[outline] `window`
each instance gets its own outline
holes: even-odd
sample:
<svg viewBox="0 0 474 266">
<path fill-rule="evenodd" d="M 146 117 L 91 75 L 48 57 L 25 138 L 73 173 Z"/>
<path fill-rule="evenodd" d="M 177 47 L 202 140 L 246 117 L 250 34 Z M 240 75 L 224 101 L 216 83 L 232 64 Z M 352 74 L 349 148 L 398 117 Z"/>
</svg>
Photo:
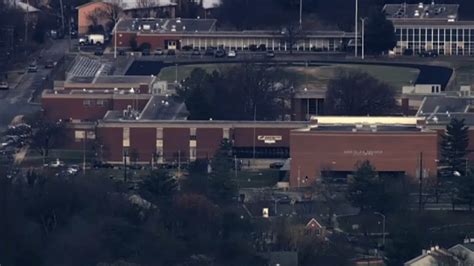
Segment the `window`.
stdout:
<svg viewBox="0 0 474 266">
<path fill-rule="evenodd" d="M 91 106 L 91 100 L 83 100 L 83 106 Z"/>
<path fill-rule="evenodd" d="M 224 128 L 223 131 L 223 139 L 229 139 L 230 137 L 230 129 L 228 128 Z"/>
<path fill-rule="evenodd" d="M 192 140 L 196 140 L 196 128 L 190 128 L 190 139 Z"/>
<path fill-rule="evenodd" d="M 96 101 L 96 105 L 99 106 L 105 106 L 105 103 L 106 101 L 102 99 L 100 99 Z"/>
<path fill-rule="evenodd" d="M 85 131 L 81 130 L 76 130 L 75 133 L 75 142 L 79 142 L 83 140 L 85 136 Z"/>
<path fill-rule="evenodd" d="M 156 131 L 157 129 L 156 134 L 156 139 L 158 140 L 162 140 L 163 138 L 163 128 L 157 128 Z"/>
<path fill-rule="evenodd" d="M 130 128 L 123 128 L 123 147 L 130 147 Z"/>
</svg>

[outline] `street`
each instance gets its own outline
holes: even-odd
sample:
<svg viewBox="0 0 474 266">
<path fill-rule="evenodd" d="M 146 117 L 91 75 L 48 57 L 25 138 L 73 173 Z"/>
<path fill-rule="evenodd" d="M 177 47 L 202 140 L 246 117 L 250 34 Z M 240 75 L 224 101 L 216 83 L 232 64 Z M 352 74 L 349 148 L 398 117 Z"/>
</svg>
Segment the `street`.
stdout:
<svg viewBox="0 0 474 266">
<path fill-rule="evenodd" d="M 5 91 L 0 91 L 0 130 L 4 130 L 15 116 L 27 114 L 40 110 L 40 106 L 35 104 L 30 104 L 29 100 L 33 92 L 38 89 L 41 89 L 52 70 L 50 69 L 45 69 L 43 62 L 45 60 L 38 60 L 38 71 L 34 73 L 29 73 L 27 72 L 21 77 L 18 84 L 13 84 L 9 90 Z M 67 50 L 68 46 L 68 40 L 54 40 L 49 47 L 40 52 L 41 58 L 50 60 L 57 61 L 62 57 Z M 25 62 L 25 70 L 26 72 L 27 65 L 30 62 Z"/>
</svg>

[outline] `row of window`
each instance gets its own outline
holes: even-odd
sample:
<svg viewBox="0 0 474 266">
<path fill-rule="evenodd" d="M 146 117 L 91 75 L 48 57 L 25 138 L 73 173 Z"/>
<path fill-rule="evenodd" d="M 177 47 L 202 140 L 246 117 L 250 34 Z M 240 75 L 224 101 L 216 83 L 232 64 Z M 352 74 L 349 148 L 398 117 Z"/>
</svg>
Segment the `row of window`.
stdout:
<svg viewBox="0 0 474 266">
<path fill-rule="evenodd" d="M 86 107 L 93 106 L 101 106 L 101 107 L 106 105 L 107 101 L 108 100 L 100 99 L 95 100 L 91 99 L 85 99 L 87 100 L 83 100 L 83 106 L 88 106 Z"/>
<path fill-rule="evenodd" d="M 395 32 L 399 40 L 404 41 L 415 40 L 438 41 L 468 41 L 472 38 L 474 38 L 474 29 L 447 29 L 429 28 L 425 29 L 413 28 L 396 28 Z"/>
</svg>

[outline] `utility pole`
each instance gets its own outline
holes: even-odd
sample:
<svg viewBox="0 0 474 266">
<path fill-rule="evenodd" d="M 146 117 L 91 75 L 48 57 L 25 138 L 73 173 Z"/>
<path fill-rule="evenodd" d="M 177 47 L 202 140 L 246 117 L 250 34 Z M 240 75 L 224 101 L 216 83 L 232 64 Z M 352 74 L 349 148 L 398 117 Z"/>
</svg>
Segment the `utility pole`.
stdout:
<svg viewBox="0 0 474 266">
<path fill-rule="evenodd" d="M 355 35 L 354 39 L 355 43 L 355 57 L 359 56 L 358 55 L 358 0 L 355 0 Z"/>
<path fill-rule="evenodd" d="M 178 179 L 181 175 L 181 153 L 179 149 L 178 154 Z"/>
<path fill-rule="evenodd" d="M 26 45 L 28 41 L 28 32 L 29 16 L 29 0 L 27 0 L 26 12 L 25 23 L 25 31 L 24 44 Z"/>
<path fill-rule="evenodd" d="M 419 210 L 421 213 L 422 209 L 422 200 L 423 178 L 423 152 L 420 152 L 419 172 Z"/>
<path fill-rule="evenodd" d="M 255 104 L 254 111 L 254 116 L 253 133 L 253 156 L 254 162 L 255 164 L 256 152 L 256 106 Z"/>
<path fill-rule="evenodd" d="M 85 177 L 86 167 L 86 146 L 87 136 L 87 132 L 85 129 L 83 139 L 83 174 Z"/>
<path fill-rule="evenodd" d="M 299 15 L 299 21 L 300 29 L 302 29 L 302 12 L 303 8 L 302 4 L 303 0 L 300 0 L 300 4 Z"/>
<path fill-rule="evenodd" d="M 234 157 L 234 174 L 236 179 L 237 177 L 237 168 L 238 164 L 237 163 L 237 158 L 235 154 Z"/>
<path fill-rule="evenodd" d="M 63 34 L 65 30 L 65 26 L 64 11 L 63 0 L 60 0 L 60 7 L 62 24 L 62 28 Z"/>
<path fill-rule="evenodd" d="M 362 49 L 361 54 L 362 52 L 362 57 L 361 57 L 364 61 L 365 57 L 365 32 L 364 34 L 365 30 L 365 20 L 368 18 L 361 18 L 362 24 L 362 39 L 361 43 Z"/>
<path fill-rule="evenodd" d="M 123 158 L 124 174 L 124 181 L 126 184 L 127 180 L 127 162 L 128 150 L 124 150 L 123 153 Z"/>
</svg>

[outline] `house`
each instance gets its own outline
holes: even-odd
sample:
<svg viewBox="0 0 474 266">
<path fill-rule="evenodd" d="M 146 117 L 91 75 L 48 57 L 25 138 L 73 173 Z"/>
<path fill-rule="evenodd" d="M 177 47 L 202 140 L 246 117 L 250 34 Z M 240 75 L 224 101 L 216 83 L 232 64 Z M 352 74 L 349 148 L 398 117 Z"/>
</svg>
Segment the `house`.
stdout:
<svg viewBox="0 0 474 266">
<path fill-rule="evenodd" d="M 472 239 L 465 239 L 463 244 L 458 244 L 448 249 L 451 253 L 455 254 L 461 261 L 463 263 L 460 265 L 474 265 L 474 238 L 470 238 Z"/>
<path fill-rule="evenodd" d="M 459 266 L 463 265 L 462 260 L 453 253 L 448 250 L 438 247 L 440 246 L 431 247 L 429 250 L 423 250 L 421 255 L 408 261 L 404 263 L 404 266 Z"/>
<path fill-rule="evenodd" d="M 78 31 L 80 35 L 87 34 L 90 26 L 95 24 L 102 25 L 105 29 L 109 27 L 110 19 L 105 14 L 109 13 L 110 9 L 115 5 L 120 11 L 119 17 L 126 17 L 130 18 L 141 17 L 160 18 L 164 17 L 169 18 L 175 18 L 175 10 L 176 4 L 168 0 L 159 0 L 147 1 L 146 3 L 139 0 L 96 0 L 76 7 L 78 14 Z"/>
<path fill-rule="evenodd" d="M 321 237 L 325 237 L 326 233 L 326 228 L 319 223 L 315 218 L 313 218 L 306 224 L 305 228 L 306 232 L 307 232 L 313 235 Z"/>
</svg>

